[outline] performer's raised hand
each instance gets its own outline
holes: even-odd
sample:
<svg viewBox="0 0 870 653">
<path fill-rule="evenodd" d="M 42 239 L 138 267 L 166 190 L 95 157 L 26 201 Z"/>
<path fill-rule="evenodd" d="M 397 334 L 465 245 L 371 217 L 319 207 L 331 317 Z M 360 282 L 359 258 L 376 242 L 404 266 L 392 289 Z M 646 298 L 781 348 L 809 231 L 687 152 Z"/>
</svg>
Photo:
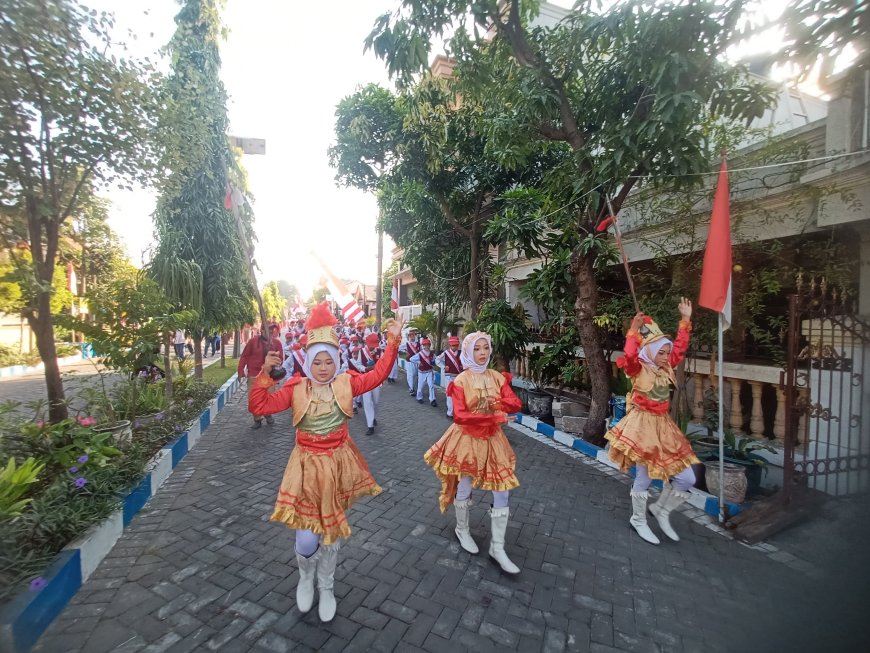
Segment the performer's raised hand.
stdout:
<svg viewBox="0 0 870 653">
<path fill-rule="evenodd" d="M 630 325 L 630 330 L 639 331 L 645 322 L 644 320 L 645 316 L 642 312 L 638 312 L 634 317 Z"/>
<path fill-rule="evenodd" d="M 692 305 L 691 300 L 685 297 L 682 297 L 680 302 L 678 305 L 678 310 L 683 320 L 687 321 L 691 320 L 692 310 Z"/>
<path fill-rule="evenodd" d="M 269 351 L 266 356 L 264 363 L 263 368 L 268 374 L 272 369 L 281 365 L 282 363 L 280 358 L 277 352 L 273 351 Z"/>
<path fill-rule="evenodd" d="M 391 335 L 396 338 L 401 339 L 402 329 L 405 322 L 404 317 L 399 313 L 396 318 L 389 320 L 387 326 L 387 333 Z"/>
</svg>

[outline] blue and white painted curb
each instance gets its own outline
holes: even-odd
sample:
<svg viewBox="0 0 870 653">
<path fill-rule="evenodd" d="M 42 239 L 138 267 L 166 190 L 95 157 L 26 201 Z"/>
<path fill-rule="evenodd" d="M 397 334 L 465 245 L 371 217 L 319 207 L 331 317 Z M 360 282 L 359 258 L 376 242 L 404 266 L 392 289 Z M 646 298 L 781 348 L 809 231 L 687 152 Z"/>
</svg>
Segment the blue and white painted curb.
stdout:
<svg viewBox="0 0 870 653">
<path fill-rule="evenodd" d="M 0 378 L 25 375 L 44 371 L 44 362 L 41 362 L 33 366 L 19 365 L 4 367 L 0 367 Z M 57 361 L 59 366 L 69 365 L 81 362 L 86 359 L 81 354 L 76 354 L 71 356 L 58 358 Z"/>
<path fill-rule="evenodd" d="M 148 463 L 146 476 L 123 500 L 122 507 L 104 521 L 94 526 L 79 538 L 65 547 L 43 574 L 46 584 L 41 590 L 22 592 L 11 600 L 0 613 L 0 651 L 12 653 L 24 653 L 32 648 L 39 638 L 111 550 L 133 518 L 166 480 L 184 456 L 194 447 L 229 400 L 239 389 L 239 378 L 235 374 L 220 387 L 210 404 L 190 426 L 173 441 L 165 445 Z"/>
<path fill-rule="evenodd" d="M 534 431 L 590 458 L 617 471 L 618 467 L 608 456 L 606 450 L 576 437 L 572 434 L 561 431 L 533 417 L 521 413 L 516 415 L 516 423 Z M 718 518 L 719 512 L 719 498 L 696 488 L 691 488 L 688 503 L 714 518 Z M 744 505 L 725 501 L 730 516 L 736 515 L 743 510 Z M 661 481 L 653 481 L 654 486 L 661 488 Z M 634 476 L 634 468 L 632 468 L 629 475 Z"/>
</svg>

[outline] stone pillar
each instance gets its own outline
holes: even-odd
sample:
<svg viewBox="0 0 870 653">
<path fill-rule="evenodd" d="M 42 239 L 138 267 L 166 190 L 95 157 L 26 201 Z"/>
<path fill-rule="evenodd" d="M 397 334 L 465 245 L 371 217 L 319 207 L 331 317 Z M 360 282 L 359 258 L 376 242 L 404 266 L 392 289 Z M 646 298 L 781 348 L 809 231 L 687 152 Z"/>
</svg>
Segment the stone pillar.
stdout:
<svg viewBox="0 0 870 653">
<path fill-rule="evenodd" d="M 736 433 L 742 432 L 743 424 L 743 419 L 742 408 L 740 400 L 740 391 L 743 380 L 731 378 L 724 380 L 730 385 L 731 391 L 730 397 L 731 401 L 729 425 L 732 430 Z"/>
<path fill-rule="evenodd" d="M 759 381 L 749 381 L 752 393 L 752 408 L 750 418 L 750 433 L 753 438 L 758 439 L 764 439 L 764 425 L 762 405 L 761 401 L 762 397 L 762 383 Z"/>
<path fill-rule="evenodd" d="M 773 431 L 775 442 L 778 446 L 784 446 L 785 426 L 785 390 L 777 386 L 775 387 L 777 402 Z"/>
</svg>

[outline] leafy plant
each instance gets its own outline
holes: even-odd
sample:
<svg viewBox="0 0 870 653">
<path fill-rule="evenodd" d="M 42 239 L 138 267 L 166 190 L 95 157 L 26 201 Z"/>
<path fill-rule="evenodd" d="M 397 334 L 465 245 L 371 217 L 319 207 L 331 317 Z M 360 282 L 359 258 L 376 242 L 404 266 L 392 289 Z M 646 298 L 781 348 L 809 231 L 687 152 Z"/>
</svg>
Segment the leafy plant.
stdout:
<svg viewBox="0 0 870 653">
<path fill-rule="evenodd" d="M 476 324 L 477 329 L 487 332 L 491 336 L 492 340 L 494 359 L 498 361 L 505 369 L 509 369 L 510 360 L 523 354 L 529 341 L 529 332 L 527 326 L 528 316 L 520 303 L 513 307 L 504 300 L 494 300 L 484 303 L 477 317 Z"/>
<path fill-rule="evenodd" d="M 15 459 L 10 457 L 5 468 L 0 471 L 0 519 L 6 519 L 19 516 L 32 499 L 24 496 L 30 490 L 30 486 L 36 482 L 39 474 L 45 467 L 44 463 L 39 463 L 32 457 L 27 459 L 20 466 L 16 465 Z"/>
</svg>

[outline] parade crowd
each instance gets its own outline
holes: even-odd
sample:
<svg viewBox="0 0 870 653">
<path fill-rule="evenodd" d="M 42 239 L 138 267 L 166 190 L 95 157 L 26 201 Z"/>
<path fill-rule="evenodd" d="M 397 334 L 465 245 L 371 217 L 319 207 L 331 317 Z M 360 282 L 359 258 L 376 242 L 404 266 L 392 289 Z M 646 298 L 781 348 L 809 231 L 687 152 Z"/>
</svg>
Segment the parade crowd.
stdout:
<svg viewBox="0 0 870 653">
<path fill-rule="evenodd" d="M 274 415 L 291 408 L 296 442 L 281 482 L 271 519 L 295 530 L 295 552 L 300 574 L 295 598 L 301 613 L 312 609 L 317 588 L 319 618 L 326 623 L 335 616 L 334 576 L 341 542 L 352 535 L 346 513 L 357 499 L 382 492 L 348 430 L 347 421 L 363 409 L 369 437 L 376 433 L 381 384 L 398 381 L 399 355 L 404 353 L 408 394 L 419 403 L 439 408 L 435 392 L 435 366 L 440 368 L 446 387 L 446 416 L 451 422 L 441 438 L 420 454 L 440 483 L 439 507 L 444 513 L 453 505 L 456 537 L 462 549 L 471 554 L 480 553 L 469 527 L 472 489 L 491 492 L 489 556 L 506 575 L 521 572 L 505 551 L 505 536 L 510 514 L 510 492 L 519 487 L 515 453 L 502 429 L 523 406 L 511 386 L 511 374 L 491 368 L 492 338 L 483 331 L 448 336 L 446 350 L 436 353 L 429 338 L 412 328 L 405 330 L 403 318 L 388 321 L 380 332 L 363 320 L 351 325 L 337 319 L 325 302 L 314 307 L 307 319 L 299 318 L 282 327 L 274 323 L 246 343 L 238 363 L 238 377 L 247 381 L 252 430 L 275 424 Z M 625 354 L 617 363 L 633 382 L 625 417 L 607 431 L 609 457 L 625 471 L 635 466 L 636 478 L 631 491 L 632 511 L 629 523 L 643 540 L 656 545 L 661 543 L 646 520 L 650 511 L 662 532 L 672 541 L 680 541 L 670 522 L 670 514 L 686 500 L 694 480 L 691 465 L 697 461 L 686 438 L 668 414 L 670 387 L 675 383 L 673 370 L 685 355 L 691 331 L 692 304 L 684 297 L 677 306 L 681 317 L 677 335 L 672 341 L 648 315 L 636 314 L 626 335 Z M 659 500 L 648 506 L 648 488 L 654 478 L 665 482 Z"/>
</svg>

